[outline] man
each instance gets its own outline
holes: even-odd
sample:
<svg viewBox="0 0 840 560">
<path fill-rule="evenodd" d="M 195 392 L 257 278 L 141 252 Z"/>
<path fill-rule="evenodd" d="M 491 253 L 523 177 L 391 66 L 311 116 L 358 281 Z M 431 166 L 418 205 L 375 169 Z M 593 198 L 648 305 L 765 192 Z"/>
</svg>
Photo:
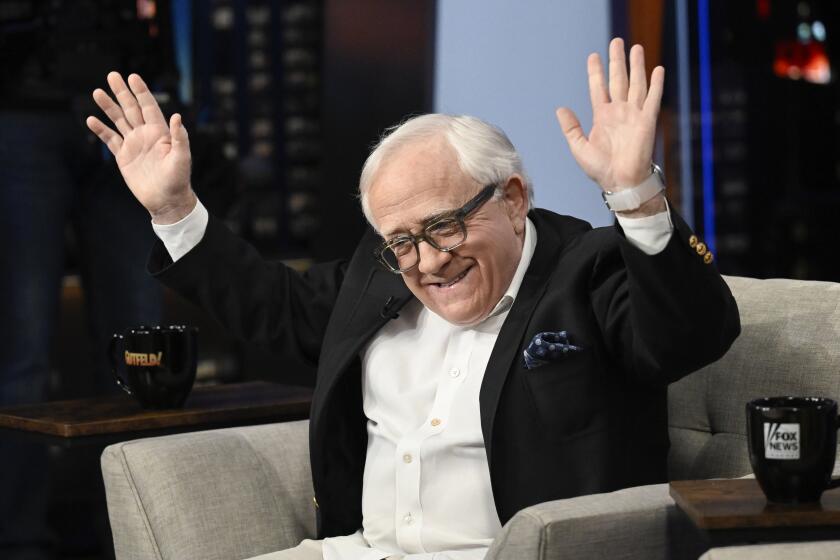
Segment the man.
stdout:
<svg viewBox="0 0 840 560">
<path fill-rule="evenodd" d="M 203 307 L 243 338 L 295 353 L 319 363 L 310 424 L 311 460 L 321 538 L 266 558 L 482 558 L 496 533 L 519 509 L 539 502 L 666 480 L 667 440 L 666 384 L 722 356 L 739 332 L 737 307 L 706 251 L 666 202 L 650 163 L 665 70 L 655 68 L 648 91 L 641 46 L 631 48 L 629 78 L 621 39 L 611 42 L 609 90 L 597 54 L 589 57 L 589 78 L 595 125 L 587 138 L 571 110 L 559 109 L 558 118 L 578 163 L 606 192 L 620 225 L 595 230 L 580 220 L 530 208 L 530 186 L 518 156 L 503 133 L 475 118 L 428 115 L 410 120 L 384 138 L 365 163 L 360 182 L 361 203 L 371 227 L 349 261 L 314 266 L 302 276 L 264 260 L 205 211 L 190 190 L 188 138 L 177 114 L 167 124 L 139 76 L 131 75 L 127 86 L 116 72 L 107 77 L 118 104 L 100 89 L 93 95 L 119 132 L 90 116 L 88 126 L 113 150 L 129 188 L 149 211 L 161 242 L 154 247 L 148 266 L 157 277 Z"/>
</svg>

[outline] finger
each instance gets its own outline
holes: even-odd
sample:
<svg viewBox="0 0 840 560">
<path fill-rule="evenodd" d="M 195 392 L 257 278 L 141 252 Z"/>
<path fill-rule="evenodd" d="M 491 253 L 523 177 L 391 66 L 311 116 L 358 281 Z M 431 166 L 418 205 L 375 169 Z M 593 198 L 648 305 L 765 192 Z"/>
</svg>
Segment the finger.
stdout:
<svg viewBox="0 0 840 560">
<path fill-rule="evenodd" d="M 609 48 L 609 54 L 610 58 L 609 65 L 609 92 L 612 101 L 626 101 L 628 90 L 628 80 L 624 47 L 624 41 L 620 38 L 614 38 L 611 42 Z"/>
<path fill-rule="evenodd" d="M 128 88 L 121 75 L 117 72 L 110 72 L 106 78 L 127 120 L 132 128 L 140 126 L 144 123 L 142 113 L 139 105 L 134 95 Z"/>
<path fill-rule="evenodd" d="M 658 115 L 664 88 L 664 83 L 665 69 L 661 66 L 657 66 L 653 71 L 651 75 L 651 82 L 642 110 L 647 116 L 655 121 Z"/>
<path fill-rule="evenodd" d="M 128 78 L 128 84 L 138 103 L 145 123 L 166 125 L 166 121 L 160 108 L 153 95 L 141 77 L 137 74 L 130 74 Z"/>
<path fill-rule="evenodd" d="M 641 109 L 646 98 L 647 92 L 647 87 L 644 50 L 642 46 L 638 44 L 632 47 L 630 51 L 630 73 L 629 84 L 628 101 L 635 106 Z"/>
<path fill-rule="evenodd" d="M 175 113 L 170 118 L 170 132 L 174 151 L 187 152 L 189 151 L 189 141 L 186 129 L 183 125 L 181 114 Z"/>
<path fill-rule="evenodd" d="M 558 108 L 556 114 L 558 121 L 573 155 L 576 159 L 580 160 L 580 156 L 588 143 L 588 139 L 584 133 L 580 123 L 574 112 L 567 108 Z"/>
<path fill-rule="evenodd" d="M 593 113 L 598 105 L 609 102 L 609 95 L 606 87 L 603 67 L 600 56 L 597 53 L 593 53 L 588 56 L 587 63 L 590 97 Z"/>
<path fill-rule="evenodd" d="M 116 155 L 122 144 L 123 138 L 113 130 L 107 126 L 99 119 L 93 116 L 89 116 L 86 120 L 86 123 L 89 129 L 108 147 L 112 154 Z"/>
<path fill-rule="evenodd" d="M 93 98 L 95 102 L 104 112 L 122 135 L 125 136 L 131 132 L 132 128 L 126 119 L 121 107 L 114 102 L 114 101 L 104 90 L 97 88 L 93 93 Z"/>
</svg>

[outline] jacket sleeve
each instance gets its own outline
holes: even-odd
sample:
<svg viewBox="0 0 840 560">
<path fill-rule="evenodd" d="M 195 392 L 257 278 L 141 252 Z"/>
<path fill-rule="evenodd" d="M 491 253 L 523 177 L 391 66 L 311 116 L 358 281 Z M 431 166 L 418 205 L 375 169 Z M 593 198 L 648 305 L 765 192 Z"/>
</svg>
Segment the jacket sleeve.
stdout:
<svg viewBox="0 0 840 560">
<path fill-rule="evenodd" d="M 229 231 L 221 221 L 211 216 L 201 242 L 184 256 L 173 263 L 162 243 L 157 241 L 151 252 L 147 265 L 148 271 L 167 286 L 206 311 L 236 337 L 277 352 L 290 352 L 308 363 L 316 363 L 328 321 L 347 268 L 347 262 L 334 262 L 314 265 L 302 275 L 281 263 L 265 261 L 253 247 Z"/>
<path fill-rule="evenodd" d="M 728 287 L 721 277 L 714 262 L 708 262 L 688 243 L 693 233 L 676 212 L 670 211 L 675 230 L 666 248 L 656 255 L 647 255 L 627 241 L 618 225 L 603 233 L 614 237 L 597 256 L 590 281 L 590 292 L 594 311 L 611 356 L 620 364 L 622 370 L 640 382 L 653 385 L 668 384 L 722 357 L 740 333 L 740 323 L 737 305 Z"/>
</svg>

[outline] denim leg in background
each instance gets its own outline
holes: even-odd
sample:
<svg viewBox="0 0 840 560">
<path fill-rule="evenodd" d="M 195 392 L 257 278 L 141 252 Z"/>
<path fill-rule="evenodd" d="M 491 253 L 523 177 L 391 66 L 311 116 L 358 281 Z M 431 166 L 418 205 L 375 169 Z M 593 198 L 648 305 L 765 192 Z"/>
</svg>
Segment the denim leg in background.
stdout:
<svg viewBox="0 0 840 560">
<path fill-rule="evenodd" d="M 0 204 L 2 211 L 0 238 L 4 246 L 0 254 L 0 298 L 2 313 L 2 335 L 0 339 L 0 406 L 42 402 L 47 396 L 50 343 L 58 311 L 61 281 L 64 268 L 64 228 L 72 194 L 72 178 L 64 162 L 62 135 L 50 130 L 49 118 L 2 112 L 0 116 Z M 0 558 L 35 558 L 52 544 L 46 521 L 48 490 L 47 446 L 0 439 L 0 535 Z"/>
<path fill-rule="evenodd" d="M 110 153 L 97 140 L 92 144 L 73 143 L 73 147 L 94 148 L 95 155 L 83 150 L 78 161 L 96 159 L 97 163 L 78 170 L 79 178 L 71 211 L 71 220 L 78 246 L 79 262 L 84 297 L 90 369 L 84 379 L 71 379 L 69 373 L 62 376 L 62 398 L 100 396 L 121 393 L 114 381 L 106 351 L 112 335 L 140 324 L 159 325 L 162 315 L 162 289 L 160 284 L 146 272 L 145 265 L 154 237 L 149 214 L 136 200 L 126 186 Z M 54 493 L 52 500 L 52 516 L 64 548 L 85 550 L 98 543 L 103 550 L 112 546 L 105 538 L 109 533 L 104 491 L 99 463 L 100 448 L 87 447 L 70 450 L 56 459 L 52 472 L 54 484 L 63 491 Z M 66 515 L 68 511 L 84 512 L 82 516 Z"/>
<path fill-rule="evenodd" d="M 144 265 L 153 235 L 147 214 L 131 196 L 117 172 L 113 161 L 104 161 L 98 144 L 90 141 L 82 120 L 65 113 L 0 112 L 0 116 L 0 189 L 0 239 L 5 243 L 0 255 L 0 304 L 2 331 L 0 338 L 0 407 L 47 400 L 50 347 L 58 313 L 64 267 L 65 225 L 72 220 L 80 248 L 79 262 L 82 274 L 94 367 L 87 380 L 60 379 L 60 385 L 93 387 L 93 394 L 106 394 L 114 390 L 105 355 L 105 344 L 112 334 L 134 324 L 159 322 L 161 315 L 161 291 L 156 282 L 145 273 Z M 45 520 L 49 493 L 47 449 L 42 445 L 0 440 L 0 522 L 0 559 L 46 558 L 53 539 Z M 95 462 L 84 475 L 102 486 Z M 67 473 L 72 480 L 76 473 Z"/>
</svg>

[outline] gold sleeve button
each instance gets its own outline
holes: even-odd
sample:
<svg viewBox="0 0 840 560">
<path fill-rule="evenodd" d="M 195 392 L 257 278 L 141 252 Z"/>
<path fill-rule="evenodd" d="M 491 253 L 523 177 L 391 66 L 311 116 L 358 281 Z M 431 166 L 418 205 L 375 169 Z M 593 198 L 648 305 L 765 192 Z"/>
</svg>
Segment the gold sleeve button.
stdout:
<svg viewBox="0 0 840 560">
<path fill-rule="evenodd" d="M 711 252 L 707 252 L 704 256 L 703 260 L 705 264 L 710 264 L 714 259 L 713 253 Z"/>
<path fill-rule="evenodd" d="M 695 248 L 695 247 L 698 243 L 698 237 L 695 235 L 691 235 L 688 240 L 688 243 L 691 248 Z"/>
<path fill-rule="evenodd" d="M 701 242 L 699 242 L 695 247 L 695 249 L 698 255 L 702 256 L 706 254 L 707 252 L 707 248 L 705 244 Z"/>
</svg>

